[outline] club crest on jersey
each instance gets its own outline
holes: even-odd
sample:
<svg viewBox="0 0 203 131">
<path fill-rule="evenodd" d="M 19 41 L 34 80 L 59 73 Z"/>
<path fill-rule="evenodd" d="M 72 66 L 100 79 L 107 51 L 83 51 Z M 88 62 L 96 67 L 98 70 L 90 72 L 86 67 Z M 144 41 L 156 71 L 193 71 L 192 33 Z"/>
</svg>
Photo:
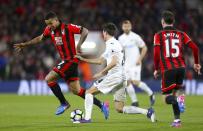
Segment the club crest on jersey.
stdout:
<svg viewBox="0 0 203 131">
<path fill-rule="evenodd" d="M 63 45 L 62 37 L 55 37 L 56 46 L 57 45 Z"/>
<path fill-rule="evenodd" d="M 65 30 L 63 30 L 61 32 L 63 36 L 65 34 Z"/>
</svg>

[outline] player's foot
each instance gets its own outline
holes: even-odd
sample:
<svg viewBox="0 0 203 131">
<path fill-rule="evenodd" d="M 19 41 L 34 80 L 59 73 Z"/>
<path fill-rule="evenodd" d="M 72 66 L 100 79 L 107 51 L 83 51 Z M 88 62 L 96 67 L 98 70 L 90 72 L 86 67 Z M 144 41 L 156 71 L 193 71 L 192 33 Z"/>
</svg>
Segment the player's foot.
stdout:
<svg viewBox="0 0 203 131">
<path fill-rule="evenodd" d="M 181 95 L 177 97 L 177 100 L 180 112 L 183 113 L 185 110 L 185 96 L 183 95 Z"/>
<path fill-rule="evenodd" d="M 176 121 L 178 122 L 173 121 L 175 122 L 172 122 L 171 127 L 173 127 L 177 128 L 181 127 L 181 121 Z"/>
<path fill-rule="evenodd" d="M 155 102 L 155 95 L 153 93 L 150 97 L 150 105 L 153 106 Z"/>
<path fill-rule="evenodd" d="M 137 107 L 139 107 L 139 102 L 134 102 L 130 105 Z"/>
<path fill-rule="evenodd" d="M 109 115 L 109 102 L 103 102 L 102 107 L 101 109 L 104 115 L 105 119 L 108 119 Z"/>
<path fill-rule="evenodd" d="M 78 123 L 91 123 L 91 119 L 87 120 L 83 119 L 78 121 L 72 122 L 77 124 Z"/>
<path fill-rule="evenodd" d="M 156 122 L 155 113 L 153 108 L 149 108 L 147 113 L 147 117 L 153 122 Z"/>
<path fill-rule="evenodd" d="M 65 112 L 65 110 L 67 110 L 70 106 L 70 104 L 68 103 L 66 104 L 61 104 L 57 109 L 55 114 L 58 115 L 59 115 Z"/>
</svg>

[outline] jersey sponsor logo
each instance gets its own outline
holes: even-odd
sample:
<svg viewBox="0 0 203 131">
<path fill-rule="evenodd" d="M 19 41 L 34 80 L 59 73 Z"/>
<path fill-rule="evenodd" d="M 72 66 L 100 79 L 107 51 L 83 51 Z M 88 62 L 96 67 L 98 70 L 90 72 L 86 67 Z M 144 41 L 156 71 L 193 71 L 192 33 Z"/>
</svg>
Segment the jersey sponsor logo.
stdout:
<svg viewBox="0 0 203 131">
<path fill-rule="evenodd" d="M 73 24 L 70 25 L 77 27 L 75 28 L 81 28 L 81 26 Z"/>
<path fill-rule="evenodd" d="M 63 45 L 62 37 L 54 37 L 55 39 L 56 45 Z"/>
<path fill-rule="evenodd" d="M 63 30 L 61 32 L 63 36 L 65 34 L 65 30 Z"/>
</svg>

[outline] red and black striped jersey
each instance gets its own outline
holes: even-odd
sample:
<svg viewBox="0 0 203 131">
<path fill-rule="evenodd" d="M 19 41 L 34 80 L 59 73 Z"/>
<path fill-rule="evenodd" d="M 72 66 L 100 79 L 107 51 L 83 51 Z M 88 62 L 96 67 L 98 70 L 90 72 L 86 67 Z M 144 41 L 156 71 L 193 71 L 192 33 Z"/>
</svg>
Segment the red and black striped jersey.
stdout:
<svg viewBox="0 0 203 131">
<path fill-rule="evenodd" d="M 62 60 L 73 60 L 74 59 L 74 55 L 76 55 L 76 51 L 75 44 L 74 34 L 80 34 L 82 31 L 82 27 L 77 25 L 71 24 L 69 24 L 61 23 L 59 27 L 57 29 L 53 30 L 47 26 L 44 30 L 43 35 L 45 37 L 50 37 Z M 76 61 L 77 63 L 77 60 Z"/>
<path fill-rule="evenodd" d="M 182 67 L 185 67 L 184 54 L 183 50 L 183 46 L 188 44 L 191 40 L 189 36 L 186 33 L 175 29 L 174 27 L 168 26 L 169 27 L 165 27 L 165 28 L 154 35 L 154 53 L 159 52 L 159 55 L 155 55 L 154 57 L 160 57 L 158 58 L 154 58 L 154 63 L 156 71 L 160 66 L 161 71 L 164 72 L 164 71 Z"/>
</svg>

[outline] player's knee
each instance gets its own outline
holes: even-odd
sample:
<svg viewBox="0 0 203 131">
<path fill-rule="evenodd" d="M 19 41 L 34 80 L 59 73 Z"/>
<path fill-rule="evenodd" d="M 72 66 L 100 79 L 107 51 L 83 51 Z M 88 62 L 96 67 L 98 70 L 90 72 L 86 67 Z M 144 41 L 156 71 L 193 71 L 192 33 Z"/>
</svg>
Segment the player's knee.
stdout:
<svg viewBox="0 0 203 131">
<path fill-rule="evenodd" d="M 133 83 L 135 85 L 138 87 L 139 87 L 140 81 L 134 80 Z"/>
<path fill-rule="evenodd" d="M 123 109 L 121 108 L 116 108 L 116 111 L 119 113 L 123 113 Z"/>
<path fill-rule="evenodd" d="M 51 81 L 49 75 L 46 75 L 45 80 L 48 84 L 50 81 Z"/>
</svg>

